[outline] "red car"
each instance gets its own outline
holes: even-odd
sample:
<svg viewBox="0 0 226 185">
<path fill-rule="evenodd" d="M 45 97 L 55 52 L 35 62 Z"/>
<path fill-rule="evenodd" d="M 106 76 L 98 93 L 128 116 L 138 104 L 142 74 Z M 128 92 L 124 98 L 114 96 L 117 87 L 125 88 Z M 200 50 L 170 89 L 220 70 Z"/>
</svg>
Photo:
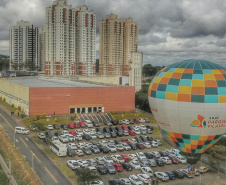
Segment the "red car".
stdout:
<svg viewBox="0 0 226 185">
<path fill-rule="evenodd" d="M 140 123 L 139 119 L 134 119 L 134 123 Z"/>
<path fill-rule="evenodd" d="M 75 136 L 77 135 L 75 131 L 71 131 L 68 133 L 72 135 Z"/>
<path fill-rule="evenodd" d="M 81 123 L 77 122 L 74 124 L 75 128 L 80 128 L 80 124 Z"/>
<path fill-rule="evenodd" d="M 135 146 L 136 144 L 137 148 L 141 149 L 145 149 L 145 146 L 141 143 L 136 143 Z"/>
<path fill-rule="evenodd" d="M 123 138 L 122 137 L 121 141 L 128 144 L 129 143 L 131 142 L 127 140 L 129 139 Z"/>
<path fill-rule="evenodd" d="M 72 123 L 69 123 L 68 126 L 70 129 L 74 129 L 75 127 L 76 126 Z"/>
<path fill-rule="evenodd" d="M 129 130 L 129 134 L 133 136 L 137 134 L 132 130 Z"/>
<path fill-rule="evenodd" d="M 126 161 L 124 162 L 128 162 L 130 159 L 127 154 L 121 154 L 122 158 Z"/>
<path fill-rule="evenodd" d="M 128 131 L 129 133 L 129 130 L 127 126 L 124 125 L 120 127 L 125 131 Z"/>
<path fill-rule="evenodd" d="M 123 168 L 121 164 L 118 164 L 114 163 L 113 166 L 115 167 L 116 171 L 121 172 L 123 171 Z"/>
<path fill-rule="evenodd" d="M 82 126 L 82 128 L 86 127 L 86 124 L 84 122 L 79 122 L 81 128 Z"/>
<path fill-rule="evenodd" d="M 167 157 L 169 157 L 173 164 L 178 164 L 179 162 L 177 158 L 174 156 L 170 155 Z"/>
</svg>

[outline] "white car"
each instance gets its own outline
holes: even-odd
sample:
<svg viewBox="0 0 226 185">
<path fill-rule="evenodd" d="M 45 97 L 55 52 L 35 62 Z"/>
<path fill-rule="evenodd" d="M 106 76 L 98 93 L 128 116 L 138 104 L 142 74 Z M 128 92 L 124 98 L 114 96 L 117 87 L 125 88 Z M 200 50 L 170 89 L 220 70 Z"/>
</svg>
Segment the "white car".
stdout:
<svg viewBox="0 0 226 185">
<path fill-rule="evenodd" d="M 56 136 L 54 136 L 50 139 L 53 141 L 59 141 L 59 138 Z"/>
<path fill-rule="evenodd" d="M 88 167 L 88 164 L 86 160 L 78 160 L 78 165 L 79 163 L 80 167 Z"/>
<path fill-rule="evenodd" d="M 137 175 L 139 179 L 143 182 L 147 184 L 150 183 L 151 183 L 151 177 L 149 175 L 145 174 L 139 174 Z"/>
<path fill-rule="evenodd" d="M 127 178 L 120 178 L 121 179 L 119 179 L 121 183 L 122 181 L 122 183 L 127 185 L 131 185 L 131 181 Z"/>
<path fill-rule="evenodd" d="M 118 144 L 115 146 L 118 151 L 124 151 L 124 148 L 122 144 Z"/>
<path fill-rule="evenodd" d="M 84 142 L 84 145 L 88 147 L 92 146 L 93 144 L 90 142 Z"/>
<path fill-rule="evenodd" d="M 97 138 L 96 134 L 95 134 L 91 132 L 89 135 L 92 139 L 97 139 Z"/>
<path fill-rule="evenodd" d="M 179 162 L 184 164 L 187 163 L 187 159 L 183 156 L 180 155 L 175 157 L 177 158 Z"/>
<path fill-rule="evenodd" d="M 113 145 L 107 145 L 106 147 L 108 148 L 110 152 L 117 152 L 117 150 L 115 146 Z"/>
<path fill-rule="evenodd" d="M 152 141 L 151 147 L 152 145 L 153 148 L 157 148 L 158 146 L 157 142 L 156 141 Z"/>
<path fill-rule="evenodd" d="M 38 132 L 37 137 L 41 139 L 47 138 L 46 137 L 44 133 L 39 133 Z"/>
<path fill-rule="evenodd" d="M 104 183 L 103 182 L 98 180 L 99 181 L 95 181 L 91 182 L 91 185 L 104 185 Z"/>
<path fill-rule="evenodd" d="M 131 147 L 126 143 L 122 143 L 122 145 L 126 151 L 130 151 L 131 149 Z"/>
<path fill-rule="evenodd" d="M 146 122 L 145 119 L 141 118 L 138 119 L 140 123 L 145 123 Z"/>
<path fill-rule="evenodd" d="M 80 166 L 77 160 L 69 160 L 68 159 L 67 164 L 70 168 L 74 170 L 75 169 L 80 168 Z"/>
<path fill-rule="evenodd" d="M 70 143 L 66 145 L 68 148 L 75 150 L 77 149 L 77 147 L 75 143 Z"/>
<path fill-rule="evenodd" d="M 145 125 L 139 125 L 140 130 L 141 129 L 145 129 L 146 130 L 147 129 Z"/>
<path fill-rule="evenodd" d="M 46 128 L 50 130 L 53 130 L 53 126 L 51 125 L 47 125 Z"/>
<path fill-rule="evenodd" d="M 75 138 L 75 140 L 81 141 L 82 139 L 82 135 L 78 135 L 74 136 Z"/>
<path fill-rule="evenodd" d="M 143 185 L 143 182 L 135 175 L 131 175 L 129 176 L 129 180 L 130 180 L 132 184 L 137 185 Z"/>
<path fill-rule="evenodd" d="M 153 154 L 155 158 L 157 158 L 161 157 L 160 153 L 156 151 L 152 151 L 154 152 L 149 152 Z"/>
<path fill-rule="evenodd" d="M 64 143 L 69 141 L 67 136 L 65 135 L 60 135 L 59 138 L 60 141 Z"/>
<path fill-rule="evenodd" d="M 97 171 L 96 167 L 92 166 L 89 166 L 88 169 L 90 169 L 92 171 Z"/>
<path fill-rule="evenodd" d="M 78 143 L 77 145 L 80 149 L 86 146 L 85 145 L 84 143 L 83 143 Z"/>
<path fill-rule="evenodd" d="M 137 158 L 136 154 L 128 154 L 128 156 L 130 159 L 131 160 L 138 160 L 138 156 Z"/>
<path fill-rule="evenodd" d="M 87 164 L 88 162 L 89 166 L 93 166 L 91 167 L 96 166 L 97 166 L 97 164 L 96 160 L 92 159 L 87 159 Z"/>
<path fill-rule="evenodd" d="M 113 164 L 114 163 L 113 159 L 109 156 L 105 156 L 104 155 L 103 160 L 107 163 Z"/>
<path fill-rule="evenodd" d="M 157 139 L 155 140 L 154 140 L 158 145 L 159 146 L 163 145 L 162 144 L 161 140 Z"/>
<path fill-rule="evenodd" d="M 69 135 L 69 132 L 65 130 L 63 130 L 62 133 L 64 135 Z"/>
<path fill-rule="evenodd" d="M 96 157 L 93 159 L 97 161 L 96 162 L 100 165 L 104 164 L 105 162 L 103 158 L 101 157 Z"/>
<path fill-rule="evenodd" d="M 141 134 L 140 129 L 138 128 L 133 128 L 133 130 L 135 133 L 136 134 Z"/>
<path fill-rule="evenodd" d="M 137 142 L 137 140 L 133 138 L 132 139 L 128 139 L 129 142 L 136 144 Z"/>
<path fill-rule="evenodd" d="M 120 121 L 124 124 L 130 124 L 129 120 L 125 119 L 124 119 Z"/>
<path fill-rule="evenodd" d="M 151 148 L 151 144 L 149 142 L 145 142 L 143 143 L 145 147 L 146 148 Z"/>
<path fill-rule="evenodd" d="M 160 159 L 162 159 L 165 164 L 172 164 L 172 160 L 170 159 L 168 158 L 170 157 L 160 157 Z"/>
<path fill-rule="evenodd" d="M 82 136 L 83 135 L 83 131 L 80 129 L 76 129 L 75 131 L 77 135 L 81 135 Z"/>
<path fill-rule="evenodd" d="M 89 120 L 85 120 L 84 123 L 85 123 L 87 127 L 93 127 L 93 125 L 91 121 Z"/>
<path fill-rule="evenodd" d="M 107 141 L 103 140 L 98 142 L 103 146 L 107 146 Z"/>
<path fill-rule="evenodd" d="M 122 163 L 126 161 L 123 159 L 121 155 L 111 155 L 111 157 L 115 163 Z"/>
<path fill-rule="evenodd" d="M 130 162 L 131 166 L 135 169 L 141 169 L 141 167 L 138 161 L 134 160 Z"/>
<path fill-rule="evenodd" d="M 75 141 L 75 136 L 74 136 L 70 134 L 67 135 L 69 141 L 71 142 Z"/>
<path fill-rule="evenodd" d="M 80 157 L 83 156 L 84 156 L 84 152 L 80 149 L 76 149 L 78 150 L 75 150 L 75 154 Z"/>
<path fill-rule="evenodd" d="M 162 172 L 155 172 L 155 176 L 159 179 L 163 181 L 168 181 L 169 179 L 169 177 L 166 173 Z"/>
<path fill-rule="evenodd" d="M 149 167 L 141 167 L 141 172 L 148 175 L 149 176 L 153 176 L 153 170 Z"/>
<path fill-rule="evenodd" d="M 142 152 L 136 152 L 136 154 L 139 160 L 147 159 L 144 153 Z"/>
<path fill-rule="evenodd" d="M 91 133 L 92 133 L 96 134 L 96 130 L 94 129 L 90 129 Z"/>
<path fill-rule="evenodd" d="M 83 132 L 85 134 L 90 135 L 91 132 L 90 129 L 86 128 L 88 129 L 84 129 Z"/>
</svg>

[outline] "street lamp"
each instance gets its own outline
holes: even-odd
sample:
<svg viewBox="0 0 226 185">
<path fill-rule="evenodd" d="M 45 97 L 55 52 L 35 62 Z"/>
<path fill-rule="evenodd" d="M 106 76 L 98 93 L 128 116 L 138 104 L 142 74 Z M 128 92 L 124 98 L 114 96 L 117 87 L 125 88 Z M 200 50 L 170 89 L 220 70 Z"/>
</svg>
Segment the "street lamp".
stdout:
<svg viewBox="0 0 226 185">
<path fill-rule="evenodd" d="M 34 162 L 33 158 L 35 155 L 36 154 L 32 154 L 32 168 L 34 171 Z"/>
</svg>

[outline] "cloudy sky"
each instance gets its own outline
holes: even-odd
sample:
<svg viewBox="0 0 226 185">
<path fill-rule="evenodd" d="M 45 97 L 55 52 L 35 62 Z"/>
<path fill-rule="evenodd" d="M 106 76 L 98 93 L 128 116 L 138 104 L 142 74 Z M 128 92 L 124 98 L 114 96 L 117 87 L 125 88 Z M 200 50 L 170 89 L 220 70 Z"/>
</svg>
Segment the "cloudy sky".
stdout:
<svg viewBox="0 0 226 185">
<path fill-rule="evenodd" d="M 96 13 L 97 17 L 97 59 L 99 47 L 98 42 L 99 21 L 105 18 L 106 15 L 112 13 L 117 14 L 119 18 L 132 17 L 139 25 L 139 51 L 143 51 L 144 57 L 143 64 L 149 63 L 153 65 L 166 65 L 187 59 L 202 59 L 211 61 L 222 65 L 226 68 L 226 39 L 225 35 L 226 31 L 226 0 L 68 0 L 68 3 L 74 7 L 86 4 L 92 10 Z M 51 5 L 54 0 L 0 0 L 0 54 L 9 54 L 9 39 L 8 32 L 9 26 L 14 25 L 20 20 L 25 20 L 29 21 L 36 26 L 44 26 L 45 8 Z"/>
</svg>

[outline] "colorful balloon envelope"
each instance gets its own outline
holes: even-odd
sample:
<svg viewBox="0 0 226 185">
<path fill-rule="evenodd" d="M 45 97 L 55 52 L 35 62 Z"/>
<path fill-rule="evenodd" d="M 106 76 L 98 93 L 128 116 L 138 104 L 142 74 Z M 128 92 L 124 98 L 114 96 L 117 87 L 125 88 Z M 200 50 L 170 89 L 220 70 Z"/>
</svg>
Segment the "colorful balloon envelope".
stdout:
<svg viewBox="0 0 226 185">
<path fill-rule="evenodd" d="M 193 163 L 198 160 L 198 157 L 217 142 L 223 135 L 226 131 L 226 71 L 222 66 L 203 60 L 186 60 L 181 62 L 176 63 L 164 68 L 155 76 L 150 85 L 148 93 L 150 107 L 154 117 L 157 120 L 158 124 L 163 131 L 169 138 L 183 153 L 197 159 L 189 162 Z"/>
</svg>

